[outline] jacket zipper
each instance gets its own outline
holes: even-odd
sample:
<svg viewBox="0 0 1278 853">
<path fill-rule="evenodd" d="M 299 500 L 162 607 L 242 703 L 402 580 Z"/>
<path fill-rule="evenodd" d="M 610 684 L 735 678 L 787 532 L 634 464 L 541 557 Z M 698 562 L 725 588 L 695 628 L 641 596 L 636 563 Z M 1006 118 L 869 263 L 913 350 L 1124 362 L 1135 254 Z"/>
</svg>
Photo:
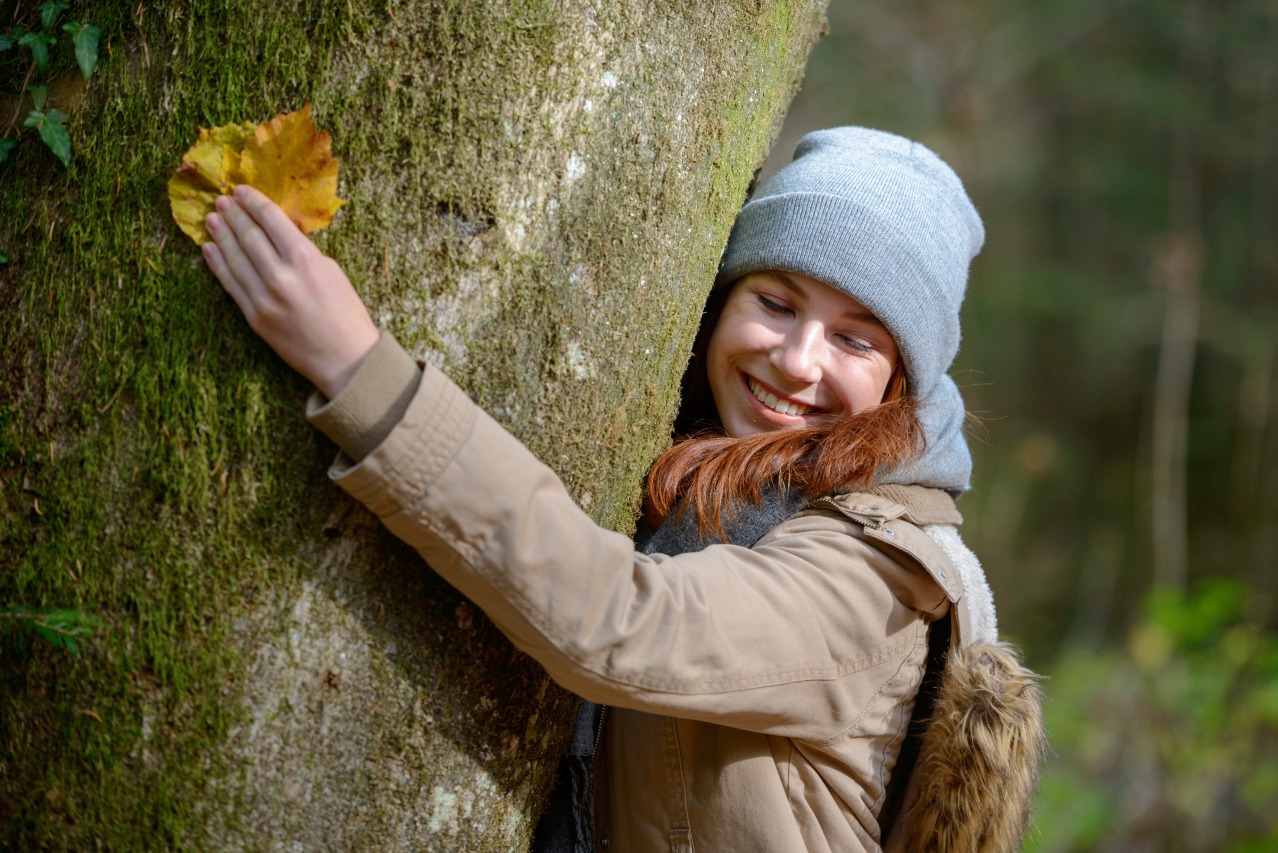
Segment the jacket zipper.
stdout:
<svg viewBox="0 0 1278 853">
<path fill-rule="evenodd" d="M 597 756 L 601 742 L 605 716 L 608 709 L 608 705 L 600 705 L 600 710 L 598 723 L 596 729 L 596 734 L 593 753 L 592 754 L 592 761 Z"/>
</svg>

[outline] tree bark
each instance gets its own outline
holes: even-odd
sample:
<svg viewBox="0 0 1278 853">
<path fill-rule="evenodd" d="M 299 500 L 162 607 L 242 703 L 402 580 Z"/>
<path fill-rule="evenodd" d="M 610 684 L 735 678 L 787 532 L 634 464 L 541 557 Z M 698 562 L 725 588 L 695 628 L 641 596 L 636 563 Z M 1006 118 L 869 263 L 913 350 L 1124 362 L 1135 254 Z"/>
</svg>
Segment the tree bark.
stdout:
<svg viewBox="0 0 1278 853">
<path fill-rule="evenodd" d="M 72 162 L 64 171 L 29 130 L 0 172 L 0 301 L 0 507 L 0 606 L 74 607 L 105 620 L 79 659 L 37 643 L 4 645 L 0 663 L 0 845 L 20 849 L 228 848 L 510 850 L 526 847 L 571 718 L 573 703 L 469 605 L 323 477 L 334 451 L 301 418 L 305 386 L 253 336 L 170 217 L 164 184 L 199 127 L 266 119 L 309 103 L 343 161 L 340 184 L 347 205 L 317 242 L 346 268 L 378 321 L 419 357 L 438 364 L 555 469 L 598 522 L 629 532 L 645 467 L 667 441 L 683 365 L 732 220 L 777 128 L 823 20 L 823 0 L 595 3 L 578 0 L 352 0 L 281 3 L 78 3 L 66 16 L 103 28 L 100 69 L 86 86 L 60 45 L 48 78 L 50 104 L 71 114 Z M 0 124 L 32 108 L 22 90 L 29 56 L 0 54 Z M 35 25 L 34 4 L 0 3 L 0 26 Z"/>
</svg>

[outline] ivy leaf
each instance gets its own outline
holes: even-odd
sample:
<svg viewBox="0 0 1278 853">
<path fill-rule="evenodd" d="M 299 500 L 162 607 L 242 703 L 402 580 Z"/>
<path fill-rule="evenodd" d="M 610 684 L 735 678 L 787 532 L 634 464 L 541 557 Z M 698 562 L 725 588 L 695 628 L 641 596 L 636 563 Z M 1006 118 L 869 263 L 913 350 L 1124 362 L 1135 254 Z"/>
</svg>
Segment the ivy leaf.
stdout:
<svg viewBox="0 0 1278 853">
<path fill-rule="evenodd" d="M 329 135 L 313 126 L 309 104 L 297 112 L 281 115 L 261 125 L 228 125 L 210 130 L 201 129 L 197 142 L 183 157 L 183 163 L 167 184 L 172 210 L 177 225 L 200 246 L 210 239 L 204 226 L 204 216 L 213 211 L 218 195 L 229 194 L 237 184 L 250 184 L 275 201 L 305 234 L 327 227 L 343 201 L 336 196 L 339 160 L 332 157 Z"/>
<path fill-rule="evenodd" d="M 47 99 L 47 87 L 36 85 L 28 86 L 28 91 L 31 95 L 35 109 L 38 110 L 43 110 Z"/>
<path fill-rule="evenodd" d="M 38 7 L 41 13 L 42 25 L 42 29 L 46 31 L 51 30 L 57 18 L 62 12 L 69 8 L 69 4 L 54 2 L 47 2 Z"/>
<path fill-rule="evenodd" d="M 22 37 L 26 31 L 21 27 L 15 26 L 6 34 L 0 34 L 0 51 L 2 51 L 19 44 Z"/>
<path fill-rule="evenodd" d="M 75 22 L 63 25 L 63 30 L 71 34 L 73 41 L 77 63 L 85 80 L 89 79 L 95 69 L 98 58 L 98 45 L 101 34 L 101 30 L 95 26 Z"/>
<path fill-rule="evenodd" d="M 8 257 L 2 252 L 0 252 L 0 265 L 6 264 L 8 261 Z"/>
<path fill-rule="evenodd" d="M 89 638 L 94 631 L 106 628 L 107 624 L 99 617 L 73 610 L 39 609 L 19 606 L 0 608 L 0 638 L 9 639 L 21 646 L 27 635 L 39 636 L 55 648 L 64 649 L 79 658 L 79 644 Z"/>
<path fill-rule="evenodd" d="M 7 161 L 10 151 L 17 146 L 16 140 L 8 138 L 0 138 L 0 165 Z"/>
<path fill-rule="evenodd" d="M 55 43 L 55 37 L 45 32 L 38 33 L 28 32 L 19 39 L 19 44 L 29 48 L 35 61 L 37 68 L 42 72 L 47 71 L 48 61 L 48 46 Z"/>
<path fill-rule="evenodd" d="M 30 112 L 28 118 L 24 121 L 24 126 L 36 128 L 42 140 L 46 145 L 62 163 L 65 167 L 69 165 L 70 151 L 70 139 L 64 124 L 69 119 L 68 115 L 57 109 L 51 109 L 46 113 L 34 110 Z"/>
</svg>

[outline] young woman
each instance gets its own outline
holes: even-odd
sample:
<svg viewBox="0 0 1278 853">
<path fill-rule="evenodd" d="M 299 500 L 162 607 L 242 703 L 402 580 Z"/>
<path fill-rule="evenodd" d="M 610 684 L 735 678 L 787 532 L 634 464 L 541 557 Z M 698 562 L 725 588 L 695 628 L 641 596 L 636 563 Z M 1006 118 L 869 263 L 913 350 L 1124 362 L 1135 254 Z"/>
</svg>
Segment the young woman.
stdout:
<svg viewBox="0 0 1278 853">
<path fill-rule="evenodd" d="M 687 377 L 676 443 L 650 471 L 641 544 L 592 524 L 554 475 L 434 368 L 421 368 L 374 325 L 344 274 L 259 193 L 241 186 L 209 216 L 205 260 L 260 336 L 319 389 L 307 413 L 344 451 L 331 473 L 563 685 L 586 699 L 552 809 L 539 827 L 537 845 L 545 850 L 810 851 L 1019 849 L 1041 736 L 1034 680 L 997 641 L 993 607 L 978 565 L 957 536 L 954 497 L 968 488 L 969 464 L 960 394 L 946 372 L 959 346 L 959 311 L 970 261 L 983 243 L 983 227 L 957 176 L 927 148 L 896 136 L 860 128 L 839 128 L 805 136 L 792 162 L 745 204 L 734 228 Z"/>
</svg>

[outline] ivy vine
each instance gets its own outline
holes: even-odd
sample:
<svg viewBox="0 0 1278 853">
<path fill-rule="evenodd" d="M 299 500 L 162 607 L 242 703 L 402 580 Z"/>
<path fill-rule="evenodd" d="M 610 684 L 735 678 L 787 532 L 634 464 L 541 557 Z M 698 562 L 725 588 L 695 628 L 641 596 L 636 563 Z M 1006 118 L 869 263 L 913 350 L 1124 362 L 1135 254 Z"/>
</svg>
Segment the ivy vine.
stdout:
<svg viewBox="0 0 1278 853">
<path fill-rule="evenodd" d="M 36 74 L 41 78 L 47 75 L 50 62 L 50 50 L 58 44 L 57 23 L 63 12 L 70 8 L 69 3 L 47 2 L 38 7 L 40 17 L 39 28 L 29 31 L 18 25 L 0 33 L 0 54 L 17 49 L 29 52 L 29 65 L 26 75 L 27 84 Z M 48 87 L 42 84 L 25 85 L 33 106 L 22 127 L 34 129 L 38 137 L 65 168 L 69 165 L 71 154 L 71 140 L 65 124 L 71 119 L 66 113 L 48 104 Z M 96 26 L 76 21 L 62 24 L 60 31 L 69 35 L 76 63 L 86 81 L 92 76 L 97 64 L 101 30 Z M 18 144 L 18 139 L 8 136 L 14 129 L 11 122 L 0 137 L 0 165 L 4 164 Z M 0 250 L 0 264 L 7 263 L 8 257 Z"/>
</svg>

